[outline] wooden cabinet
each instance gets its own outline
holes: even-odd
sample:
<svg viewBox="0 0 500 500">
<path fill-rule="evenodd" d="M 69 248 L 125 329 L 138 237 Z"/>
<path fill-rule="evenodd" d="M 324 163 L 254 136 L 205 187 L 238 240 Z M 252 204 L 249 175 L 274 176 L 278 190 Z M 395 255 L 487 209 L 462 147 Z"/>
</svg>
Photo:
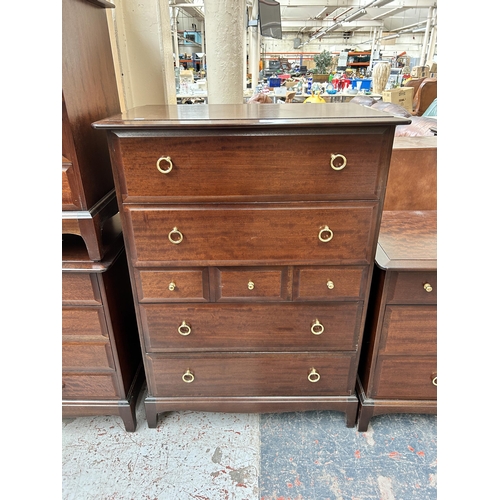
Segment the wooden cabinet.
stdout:
<svg viewBox="0 0 500 500">
<path fill-rule="evenodd" d="M 409 121 L 355 105 L 268 105 L 145 106 L 99 121 L 93 125 L 107 133 L 136 304 L 148 389 L 145 402 L 148 425 L 154 427 L 161 412 L 180 410 L 263 412 L 334 410 L 345 412 L 347 426 L 354 426 L 358 402 L 354 389 L 359 351 L 395 127 Z"/>
<path fill-rule="evenodd" d="M 120 415 L 128 432 L 136 429 L 135 409 L 138 395 L 144 381 L 144 373 L 131 288 L 122 237 L 117 239 L 103 260 L 96 262 L 90 259 L 82 240 L 72 237 L 66 239 L 62 254 L 62 399 L 63 417 L 107 414 Z"/>
<path fill-rule="evenodd" d="M 111 3 L 98 0 L 63 0 L 62 5 L 62 233 L 76 235 L 84 240 L 90 257 L 96 261 L 103 258 L 109 240 L 113 240 L 121 231 L 111 166 L 105 138 L 91 127 L 92 122 L 102 117 L 121 111 L 115 76 L 105 9 L 115 7 Z"/>
<path fill-rule="evenodd" d="M 376 256 L 376 261 L 358 379 L 358 392 L 360 403 L 358 431 L 366 431 L 371 417 L 387 413 L 436 413 L 437 403 L 437 294 L 436 211 L 384 211 Z"/>
</svg>

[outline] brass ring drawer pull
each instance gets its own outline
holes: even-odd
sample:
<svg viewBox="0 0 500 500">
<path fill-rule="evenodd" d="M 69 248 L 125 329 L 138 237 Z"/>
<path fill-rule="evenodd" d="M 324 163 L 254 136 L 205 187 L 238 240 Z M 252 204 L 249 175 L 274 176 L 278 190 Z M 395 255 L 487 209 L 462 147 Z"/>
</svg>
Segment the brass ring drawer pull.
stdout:
<svg viewBox="0 0 500 500">
<path fill-rule="evenodd" d="M 255 286 L 255 283 L 253 281 L 249 281 L 247 287 L 248 285 L 248 289 L 250 290 L 253 290 Z"/>
<path fill-rule="evenodd" d="M 331 160 L 330 162 L 331 168 L 338 171 L 338 170 L 342 170 L 346 166 L 347 162 L 347 160 L 345 156 L 340 154 L 331 154 Z M 335 167 L 334 162 L 337 158 L 341 158 L 342 160 L 342 164 L 338 166 L 336 166 Z"/>
<path fill-rule="evenodd" d="M 437 374 L 432 380 L 432 384 L 437 387 Z"/>
<path fill-rule="evenodd" d="M 174 291 L 176 287 L 176 286 L 175 282 L 171 282 L 168 287 L 169 291 Z"/>
<path fill-rule="evenodd" d="M 173 166 L 171 159 L 169 156 L 165 157 L 161 156 L 157 161 L 156 164 L 157 168 L 162 174 L 166 174 L 170 172 L 172 170 Z M 168 163 L 168 167 L 164 170 L 161 166 L 161 163 L 164 161 Z"/>
<path fill-rule="evenodd" d="M 432 287 L 429 283 L 425 283 L 423 286 L 426 292 L 432 292 L 433 288 Z"/>
<path fill-rule="evenodd" d="M 185 373 L 182 376 L 182 380 L 186 383 L 191 383 L 194 381 L 195 377 L 194 378 L 194 373 L 189 370 L 191 369 L 187 369 Z"/>
<path fill-rule="evenodd" d="M 325 226 L 321 228 L 319 232 L 318 237 L 322 242 L 329 242 L 333 237 L 333 231 L 327 226 Z"/>
<path fill-rule="evenodd" d="M 334 289 L 334 285 L 333 281 L 329 280 L 328 282 L 327 280 L 327 288 L 331 290 L 332 289 Z"/>
<path fill-rule="evenodd" d="M 181 243 L 183 239 L 183 234 L 176 228 L 178 227 L 174 227 L 170 232 L 168 236 L 170 242 L 174 244 L 179 244 Z"/>
<path fill-rule="evenodd" d="M 190 334 L 191 332 L 191 328 L 189 324 L 188 324 L 184 321 L 183 320 L 181 324 L 178 328 L 178 333 L 181 335 L 186 336 Z"/>
<path fill-rule="evenodd" d="M 324 331 L 324 327 L 320 322 L 317 318 L 311 327 L 311 332 L 315 335 L 319 335 L 323 333 Z"/>
<path fill-rule="evenodd" d="M 315 383 L 319 381 L 320 380 L 320 376 L 318 372 L 314 369 L 316 368 L 311 368 L 308 375 L 308 380 L 313 383 Z"/>
</svg>

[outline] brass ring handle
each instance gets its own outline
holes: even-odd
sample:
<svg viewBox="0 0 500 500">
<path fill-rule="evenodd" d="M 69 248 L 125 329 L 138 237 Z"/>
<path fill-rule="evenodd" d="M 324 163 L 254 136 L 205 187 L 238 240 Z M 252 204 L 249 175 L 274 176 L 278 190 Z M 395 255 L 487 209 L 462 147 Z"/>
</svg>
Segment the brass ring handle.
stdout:
<svg viewBox="0 0 500 500">
<path fill-rule="evenodd" d="M 426 292 L 432 292 L 433 288 L 432 287 L 429 283 L 425 283 L 423 286 Z"/>
<path fill-rule="evenodd" d="M 169 156 L 165 157 L 161 156 L 157 161 L 156 164 L 157 168 L 162 174 L 166 174 L 170 172 L 172 170 L 173 166 L 171 159 Z M 162 161 L 166 161 L 169 165 L 166 169 L 162 169 L 161 167 L 161 163 Z"/>
<path fill-rule="evenodd" d="M 340 154 L 331 154 L 331 160 L 330 162 L 331 168 L 338 171 L 338 170 L 342 170 L 346 166 L 347 162 L 347 160 L 345 156 Z M 338 158 L 340 158 L 342 159 L 342 163 L 340 166 L 336 167 L 334 164 L 334 160 Z"/>
<path fill-rule="evenodd" d="M 320 380 L 320 376 L 318 372 L 314 369 L 316 368 L 312 368 L 309 370 L 308 379 L 309 381 L 313 383 L 315 383 L 319 381 Z"/>
<path fill-rule="evenodd" d="M 170 232 L 168 236 L 170 242 L 174 244 L 179 244 L 181 243 L 183 239 L 183 234 L 176 228 L 178 227 L 174 227 Z"/>
<path fill-rule="evenodd" d="M 171 282 L 168 287 L 169 291 L 174 291 L 176 287 L 176 286 L 175 282 Z"/>
<path fill-rule="evenodd" d="M 432 380 L 432 384 L 437 387 L 437 374 Z"/>
<path fill-rule="evenodd" d="M 191 369 L 187 369 L 185 373 L 182 376 L 182 380 L 186 383 L 191 383 L 194 381 L 195 377 L 194 378 L 194 373 L 189 370 Z"/>
<path fill-rule="evenodd" d="M 319 232 L 318 237 L 322 242 L 329 242 L 333 237 L 333 231 L 327 226 L 325 226 L 321 228 Z"/>
<path fill-rule="evenodd" d="M 253 281 L 249 281 L 247 287 L 248 285 L 248 289 L 250 290 L 253 290 L 255 286 L 255 283 Z"/>
<path fill-rule="evenodd" d="M 315 335 L 319 335 L 323 333 L 324 331 L 324 327 L 320 322 L 317 318 L 311 327 L 311 332 Z"/>
<path fill-rule="evenodd" d="M 188 324 L 184 321 L 183 320 L 181 324 L 178 328 L 178 333 L 181 335 L 186 336 L 190 334 L 191 332 L 191 328 L 189 324 Z"/>
<path fill-rule="evenodd" d="M 334 288 L 334 284 L 333 281 L 329 280 L 327 282 L 327 288 L 331 290 L 332 289 Z"/>
</svg>

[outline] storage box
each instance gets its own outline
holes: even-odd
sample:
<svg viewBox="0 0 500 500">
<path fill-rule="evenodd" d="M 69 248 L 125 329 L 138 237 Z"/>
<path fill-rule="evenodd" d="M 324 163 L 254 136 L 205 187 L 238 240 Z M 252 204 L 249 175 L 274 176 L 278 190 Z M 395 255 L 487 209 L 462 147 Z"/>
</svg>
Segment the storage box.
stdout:
<svg viewBox="0 0 500 500">
<path fill-rule="evenodd" d="M 411 113 L 413 109 L 413 87 L 399 87 L 393 89 L 387 90 L 382 92 L 382 100 L 385 102 L 390 102 L 399 105 L 403 107 Z"/>
<path fill-rule="evenodd" d="M 416 66 L 411 69 L 411 76 L 415 78 L 425 78 L 429 77 L 430 72 L 429 70 L 429 66 Z"/>
</svg>

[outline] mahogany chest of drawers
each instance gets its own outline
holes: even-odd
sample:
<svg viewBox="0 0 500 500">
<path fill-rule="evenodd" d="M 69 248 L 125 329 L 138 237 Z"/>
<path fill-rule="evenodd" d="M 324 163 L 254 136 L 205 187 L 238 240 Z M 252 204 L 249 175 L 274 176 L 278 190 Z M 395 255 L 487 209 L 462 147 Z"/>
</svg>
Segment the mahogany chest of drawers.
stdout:
<svg viewBox="0 0 500 500">
<path fill-rule="evenodd" d="M 365 432 L 372 416 L 390 413 L 437 413 L 437 285 L 436 211 L 384 211 L 380 232 L 369 307 L 364 338 L 357 386 L 360 403 L 358 422 L 358 431 Z"/>
<path fill-rule="evenodd" d="M 148 389 L 145 402 L 148 425 L 155 428 L 159 413 L 177 410 L 264 412 L 334 410 L 345 412 L 347 426 L 354 426 L 358 402 L 355 384 L 359 353 L 395 126 L 409 121 L 353 104 L 330 104 L 320 105 L 237 105 L 145 106 L 96 122 L 94 128 L 106 130 L 132 281 Z"/>
<path fill-rule="evenodd" d="M 136 429 L 136 417 L 135 410 L 138 394 L 144 382 L 144 373 L 130 282 L 122 237 L 117 239 L 102 261 L 96 262 L 91 260 L 81 239 L 66 237 L 62 252 L 62 417 L 105 415 L 120 415 L 128 432 Z"/>
</svg>

